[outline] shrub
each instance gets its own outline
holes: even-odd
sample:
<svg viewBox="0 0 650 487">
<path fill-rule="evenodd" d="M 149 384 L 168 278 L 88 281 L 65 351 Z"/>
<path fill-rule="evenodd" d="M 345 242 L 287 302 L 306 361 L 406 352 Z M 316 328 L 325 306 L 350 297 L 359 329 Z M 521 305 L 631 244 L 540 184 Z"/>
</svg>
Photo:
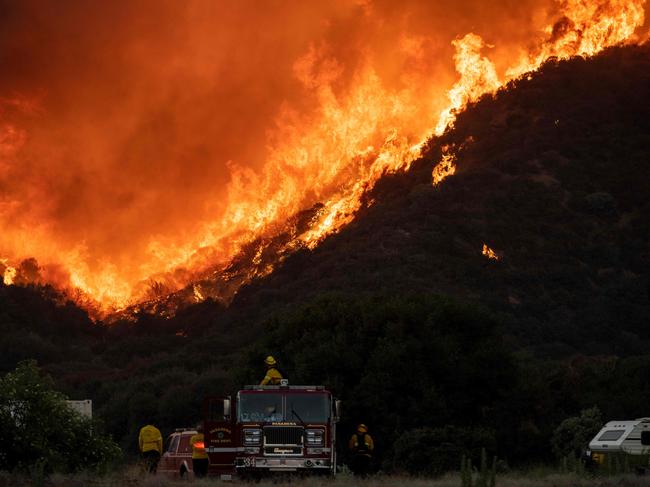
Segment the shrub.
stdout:
<svg viewBox="0 0 650 487">
<path fill-rule="evenodd" d="M 9 373 L 0 379 L 0 470 L 31 472 L 73 472 L 84 470 L 104 471 L 109 465 L 120 457 L 121 453 L 116 444 L 99 430 L 98 425 L 69 408 L 63 395 L 53 390 L 50 377 L 42 377 L 35 361 L 26 361 L 20 363 L 14 372 Z"/>
<path fill-rule="evenodd" d="M 568 418 L 563 421 L 554 432 L 551 442 L 553 451 L 558 458 L 571 457 L 578 457 L 594 436 L 601 428 L 603 424 L 601 411 L 597 406 L 592 408 L 583 410 L 578 416 Z"/>
<path fill-rule="evenodd" d="M 432 475 L 436 476 L 458 468 L 461 457 L 474 458 L 477 464 L 480 459 L 483 446 L 494 447 L 494 433 L 488 429 L 480 428 L 465 428 L 453 426 L 446 426 L 439 428 L 421 428 L 407 431 L 400 436 L 395 443 L 393 457 L 393 468 L 417 475 Z"/>
</svg>

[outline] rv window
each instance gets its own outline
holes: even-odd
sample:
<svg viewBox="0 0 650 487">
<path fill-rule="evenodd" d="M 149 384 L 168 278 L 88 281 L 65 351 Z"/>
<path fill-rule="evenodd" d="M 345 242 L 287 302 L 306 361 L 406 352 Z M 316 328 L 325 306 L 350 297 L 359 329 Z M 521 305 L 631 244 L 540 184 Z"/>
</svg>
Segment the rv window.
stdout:
<svg viewBox="0 0 650 487">
<path fill-rule="evenodd" d="M 650 446 L 650 431 L 642 431 L 641 434 L 641 444 L 645 446 Z"/>
<path fill-rule="evenodd" d="M 625 430 L 608 430 L 601 434 L 600 437 L 596 440 L 599 441 L 615 441 L 619 439 L 623 434 Z"/>
</svg>

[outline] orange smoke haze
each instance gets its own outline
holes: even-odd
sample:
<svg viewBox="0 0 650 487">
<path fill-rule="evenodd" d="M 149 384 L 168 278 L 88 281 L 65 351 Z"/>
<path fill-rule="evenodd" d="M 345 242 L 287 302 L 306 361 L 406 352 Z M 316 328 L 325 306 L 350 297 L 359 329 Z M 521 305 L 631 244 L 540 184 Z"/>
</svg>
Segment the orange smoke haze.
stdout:
<svg viewBox="0 0 650 487">
<path fill-rule="evenodd" d="M 109 310 L 143 299 L 153 279 L 173 290 L 187 284 L 203 268 L 227 263 L 244 243 L 259 235 L 272 234 L 292 215 L 319 202 L 326 204 L 312 230 L 295 238 L 309 248 L 351 219 L 363 192 L 385 171 L 405 169 L 416 156 L 422 140 L 453 122 L 453 110 L 537 66 L 549 56 L 588 55 L 643 32 L 645 0 L 510 0 L 484 1 L 370 0 L 328 1 L 215 0 L 39 1 L 0 1 L 0 55 L 4 72 L 0 80 L 0 275 L 6 282 L 51 282 L 62 288 L 77 288 Z M 456 67 L 470 86 L 478 86 L 468 75 L 479 65 L 480 90 L 458 85 Z M 453 174 L 451 154 L 444 175 Z M 600 26 L 597 34 L 588 32 L 591 24 Z"/>
</svg>

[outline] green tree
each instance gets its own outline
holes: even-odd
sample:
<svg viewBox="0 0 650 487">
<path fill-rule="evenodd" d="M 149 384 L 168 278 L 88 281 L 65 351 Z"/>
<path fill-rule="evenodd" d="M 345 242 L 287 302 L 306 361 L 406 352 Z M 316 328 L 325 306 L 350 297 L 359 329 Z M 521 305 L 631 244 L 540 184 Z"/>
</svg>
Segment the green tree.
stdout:
<svg viewBox="0 0 650 487">
<path fill-rule="evenodd" d="M 582 410 L 579 416 L 571 417 L 564 420 L 555 430 L 551 441 L 554 454 L 559 458 L 569 457 L 578 457 L 583 449 L 587 446 L 589 442 L 601 428 L 603 424 L 602 415 L 600 409 L 596 406 L 589 409 Z"/>
<path fill-rule="evenodd" d="M 97 424 L 82 416 L 68 407 L 65 396 L 53 389 L 51 378 L 41 375 L 35 361 L 26 361 L 20 363 L 14 372 L 10 372 L 0 379 L 0 470 L 33 472 L 35 469 L 47 472 L 72 472 L 82 470 L 103 471 L 110 463 L 119 459 L 121 452 L 115 443 L 108 437 L 102 434 Z"/>
</svg>

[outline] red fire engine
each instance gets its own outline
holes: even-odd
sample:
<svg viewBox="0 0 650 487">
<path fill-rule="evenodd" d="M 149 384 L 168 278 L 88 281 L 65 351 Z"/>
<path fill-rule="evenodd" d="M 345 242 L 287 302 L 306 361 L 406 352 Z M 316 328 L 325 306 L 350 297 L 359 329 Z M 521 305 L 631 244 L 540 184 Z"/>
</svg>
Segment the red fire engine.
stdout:
<svg viewBox="0 0 650 487">
<path fill-rule="evenodd" d="M 274 472 L 290 472 L 321 473 L 334 476 L 336 472 L 336 424 L 339 415 L 340 401 L 334 400 L 332 394 L 322 386 L 289 386 L 287 381 L 283 380 L 280 386 L 246 386 L 237 393 L 234 401 L 231 396 L 207 398 L 204 403 L 204 424 L 205 446 L 209 459 L 209 473 L 227 479 L 234 474 L 241 477 L 256 476 Z"/>
</svg>

